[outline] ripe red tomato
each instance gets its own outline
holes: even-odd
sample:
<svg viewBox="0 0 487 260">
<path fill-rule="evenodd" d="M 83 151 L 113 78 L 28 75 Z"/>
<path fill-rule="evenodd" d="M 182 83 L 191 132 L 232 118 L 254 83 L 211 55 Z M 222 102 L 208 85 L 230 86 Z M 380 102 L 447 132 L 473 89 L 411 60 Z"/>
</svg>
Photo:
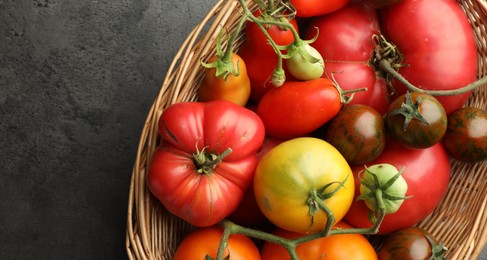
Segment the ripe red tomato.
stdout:
<svg viewBox="0 0 487 260">
<path fill-rule="evenodd" d="M 457 1 L 431 0 L 405 0 L 400 3 L 392 5 L 380 11 L 382 31 L 387 39 L 396 45 L 403 57 L 402 63 L 407 65 L 399 69 L 399 73 L 415 86 L 425 89 L 455 89 L 470 84 L 476 80 L 478 67 L 476 42 L 473 30 L 465 14 Z M 461 95 L 436 97 L 444 107 L 447 115 L 461 107 L 468 99 L 470 92 Z M 394 81 L 394 87 L 401 94 L 405 93 L 406 89 L 402 83 Z"/>
<path fill-rule="evenodd" d="M 362 165 L 370 162 L 376 159 L 381 154 L 385 147 L 386 143 L 386 133 L 382 116 L 374 109 L 368 106 L 360 104 L 345 106 L 326 126 L 326 131 L 325 140 L 337 148 L 350 165 Z"/>
<path fill-rule="evenodd" d="M 371 56 L 375 48 L 373 35 L 379 35 L 379 28 L 376 10 L 371 7 L 357 1 L 353 1 L 339 10 L 329 14 L 316 17 L 308 27 L 306 32 L 307 38 L 311 38 L 315 35 L 316 31 L 315 27 L 319 29 L 319 34 L 317 40 L 311 44 L 314 47 L 320 52 L 325 62 L 325 72 L 323 77 L 330 78 L 334 77 L 340 87 L 345 90 L 356 89 L 365 87 L 368 91 L 362 91 L 355 94 L 352 101 L 348 104 L 364 104 L 370 106 L 382 114 L 386 112 L 390 102 L 387 88 L 384 80 L 377 76 L 371 61 Z"/>
<path fill-rule="evenodd" d="M 478 162 L 487 159 L 487 112 L 481 109 L 472 107 L 465 107 L 459 109 L 449 116 L 448 121 L 448 126 L 444 137 L 443 142 L 448 153 L 454 158 L 460 161 L 469 162 Z"/>
<path fill-rule="evenodd" d="M 204 260 L 208 256 L 213 258 L 210 259 L 216 259 L 218 249 L 223 233 L 223 229 L 217 226 L 211 226 L 213 227 L 200 228 L 187 235 L 179 245 L 172 260 L 194 260 L 199 259 Z M 225 251 L 224 258 L 230 254 L 232 260 L 261 260 L 260 255 L 257 247 L 250 238 L 243 235 L 235 234 L 229 236 L 227 248 Z"/>
<path fill-rule="evenodd" d="M 477 72 L 477 50 L 473 31 L 464 12 L 456 1 L 432 0 L 406 0 L 380 10 L 380 22 L 375 9 L 361 1 L 355 0 L 336 12 L 317 17 L 310 25 L 307 31 L 307 38 L 314 36 L 316 26 L 320 32 L 317 40 L 312 44 L 321 54 L 325 61 L 325 76 L 329 77 L 335 72 L 335 79 L 343 89 L 366 87 L 368 91 L 356 93 L 352 103 L 369 104 L 381 113 L 386 112 L 388 101 L 388 89 L 383 78 L 387 78 L 387 73 L 378 65 L 377 48 L 375 37 L 382 34 L 391 44 L 396 46 L 401 58 L 399 72 L 403 76 L 412 84 L 423 89 L 438 90 L 457 89 L 475 81 Z M 470 95 L 468 93 L 451 96 L 437 96 L 448 115 L 463 105 Z M 395 79 L 391 84 L 400 94 L 406 93 L 406 87 Z"/>
<path fill-rule="evenodd" d="M 290 2 L 296 10 L 296 16 L 301 17 L 310 17 L 322 15 L 333 12 L 340 9 L 347 4 L 351 0 L 290 0 Z"/>
<path fill-rule="evenodd" d="M 247 66 L 247 71 L 251 84 L 251 90 L 250 99 L 257 103 L 267 90 L 274 88 L 272 81 L 272 74 L 276 67 L 277 67 L 278 57 L 273 48 L 268 43 L 268 41 L 264 34 L 255 23 L 247 23 L 245 36 L 245 40 L 240 47 L 239 54 L 245 62 Z M 291 30 L 279 27 L 275 25 L 271 25 L 266 27 L 266 30 L 275 43 L 279 45 L 289 45 L 295 40 Z M 265 16 L 268 19 L 282 19 L 267 15 L 262 15 L 267 11 L 258 10 L 253 14 L 257 17 Z M 298 31 L 298 26 L 295 18 L 288 21 Z M 285 60 L 283 60 L 283 69 L 286 72 Z M 290 78 L 290 74 L 285 72 L 286 78 Z"/>
<path fill-rule="evenodd" d="M 254 112 L 230 102 L 222 100 L 216 100 L 204 103 L 198 102 L 189 102 L 177 103 L 167 108 L 162 114 L 159 120 L 159 130 L 161 138 L 161 144 L 154 152 L 148 174 L 148 185 L 151 191 L 171 213 L 196 226 L 211 226 L 226 217 L 236 209 L 252 179 L 257 162 L 256 153 L 261 146 L 264 139 L 264 127 L 261 120 Z"/>
<path fill-rule="evenodd" d="M 308 134 L 315 130 L 333 118 L 340 110 L 342 106 L 339 92 L 330 80 L 323 78 L 307 81 L 287 81 L 281 87 L 271 89 L 263 96 L 258 105 L 257 109 L 257 113 L 261 118 L 265 126 L 267 134 L 275 137 L 287 139 L 298 137 Z"/>
<path fill-rule="evenodd" d="M 379 229 L 379 234 L 386 234 L 404 228 L 412 226 L 416 224 L 431 214 L 436 207 L 441 201 L 447 190 L 450 177 L 450 170 L 451 170 L 449 157 L 441 143 L 425 149 L 410 149 L 388 138 L 386 147 L 383 153 L 374 161 L 368 164 L 388 163 L 399 169 L 405 168 L 402 174 L 408 185 L 406 196 L 413 196 L 405 200 L 399 209 L 396 213 L 386 215 Z M 364 201 L 354 201 L 344 220 L 355 227 L 371 227 L 372 223 L 369 220 L 368 215 L 369 211 Z M 360 195 L 359 189 L 360 185 L 357 175 L 364 167 L 353 167 L 356 183 L 356 196 Z"/>
<path fill-rule="evenodd" d="M 198 90 L 199 100 L 203 102 L 219 99 L 230 101 L 242 106 L 246 105 L 250 95 L 251 89 L 249 77 L 248 77 L 245 63 L 239 55 L 232 53 L 230 57 L 229 66 L 233 66 L 235 71 L 238 71 L 238 75 L 229 74 L 226 78 L 216 76 L 216 68 L 209 68 L 205 69 L 205 75 Z M 219 58 L 215 56 L 209 59 L 208 63 L 214 62 Z"/>
<path fill-rule="evenodd" d="M 373 260 L 378 259 L 377 255 L 374 249 L 367 239 L 362 234 L 341 234 L 339 235 L 334 235 L 313 240 L 301 244 L 296 247 L 296 252 L 299 258 L 304 260 L 325 259 L 338 259 L 369 260 Z M 265 242 L 261 251 L 261 258 L 264 260 L 278 260 L 289 259 L 290 256 L 286 249 L 276 243 Z M 302 237 L 303 234 L 296 233 L 277 228 L 273 234 L 287 239 L 292 239 Z M 348 224 L 342 221 L 334 225 L 332 229 L 337 228 L 353 228 Z"/>
</svg>

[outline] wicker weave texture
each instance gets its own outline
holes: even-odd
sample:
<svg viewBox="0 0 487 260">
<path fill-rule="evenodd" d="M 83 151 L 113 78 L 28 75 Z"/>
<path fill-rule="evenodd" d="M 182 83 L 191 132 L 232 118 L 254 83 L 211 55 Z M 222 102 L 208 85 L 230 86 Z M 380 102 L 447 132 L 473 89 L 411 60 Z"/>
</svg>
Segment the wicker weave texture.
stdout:
<svg viewBox="0 0 487 260">
<path fill-rule="evenodd" d="M 199 62 L 202 57 L 208 57 L 215 54 L 215 46 L 221 25 L 230 32 L 234 31 L 242 13 L 240 5 L 237 0 L 220 0 L 203 20 L 193 29 L 176 54 L 159 92 L 149 112 L 142 130 L 133 170 L 129 195 L 126 240 L 127 253 L 130 259 L 159 259 L 170 260 L 179 242 L 193 227 L 167 212 L 162 206 L 150 193 L 146 185 L 146 172 L 152 155 L 158 143 L 157 120 L 164 109 L 177 102 L 186 101 L 195 101 L 197 97 L 197 87 L 203 75 L 203 70 Z M 449 249 L 447 259 L 474 259 L 479 255 L 487 240 L 487 160 L 473 165 L 452 160 L 452 174 L 449 189 L 443 201 L 432 214 L 418 225 L 424 228 L 446 244 Z M 487 3 L 483 0 L 459 0 L 473 28 L 477 41 L 479 63 L 478 78 L 487 75 Z M 487 111 L 487 86 L 483 86 L 474 91 L 467 104 Z M 246 1 L 251 10 L 257 5 L 252 1 Z M 234 42 L 237 50 L 243 37 Z"/>
</svg>

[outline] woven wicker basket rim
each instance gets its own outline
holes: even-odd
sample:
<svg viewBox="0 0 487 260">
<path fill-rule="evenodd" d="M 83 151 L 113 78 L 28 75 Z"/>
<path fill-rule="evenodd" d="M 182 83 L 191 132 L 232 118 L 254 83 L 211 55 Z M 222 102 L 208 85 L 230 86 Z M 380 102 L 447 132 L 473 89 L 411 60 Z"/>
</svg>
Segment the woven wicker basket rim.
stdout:
<svg viewBox="0 0 487 260">
<path fill-rule="evenodd" d="M 241 13 L 240 4 L 235 0 L 220 0 L 191 32 L 181 46 L 169 68 L 159 91 L 149 111 L 141 133 L 130 184 L 126 234 L 126 248 L 129 259 L 171 259 L 178 244 L 184 236 L 194 228 L 166 211 L 157 200 L 152 197 L 146 186 L 146 170 L 153 152 L 158 144 L 157 120 L 164 109 L 177 102 L 197 100 L 197 86 L 203 75 L 199 62 L 201 57 L 215 55 L 214 49 L 220 26 L 224 26 L 230 32 L 234 31 Z M 463 163 L 452 160 L 452 175 L 448 193 L 432 215 L 417 225 L 427 230 L 446 244 L 449 249 L 447 259 L 476 259 L 487 241 L 487 160 L 473 164 Z M 483 0 L 458 0 L 469 20 L 476 36 L 479 61 L 478 78 L 487 75 L 487 3 Z M 483 86 L 474 91 L 466 105 L 487 110 L 487 86 Z M 244 35 L 240 35 L 233 47 L 237 50 L 242 41 Z M 251 9 L 256 7 L 256 3 L 251 0 L 246 0 Z"/>
</svg>

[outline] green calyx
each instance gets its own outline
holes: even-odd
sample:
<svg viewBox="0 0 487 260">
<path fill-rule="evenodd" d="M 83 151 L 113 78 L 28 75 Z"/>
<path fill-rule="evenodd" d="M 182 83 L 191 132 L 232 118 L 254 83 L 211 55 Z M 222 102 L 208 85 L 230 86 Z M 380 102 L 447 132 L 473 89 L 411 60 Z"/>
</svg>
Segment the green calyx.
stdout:
<svg viewBox="0 0 487 260">
<path fill-rule="evenodd" d="M 411 196 L 405 196 L 407 189 L 407 184 L 402 175 L 404 168 L 399 171 L 392 165 L 388 164 L 377 164 L 369 167 L 365 167 L 365 169 L 359 173 L 360 185 L 360 196 L 357 197 L 357 200 L 364 200 L 368 208 L 373 212 L 377 212 L 383 210 L 384 214 L 391 214 L 396 212 L 400 207 L 406 198 L 407 200 Z M 383 209 L 379 209 L 379 205 L 383 205 Z"/>
<path fill-rule="evenodd" d="M 201 174 L 209 175 L 214 172 L 214 170 L 218 164 L 219 163 L 227 156 L 232 152 L 232 148 L 227 148 L 223 153 L 219 154 L 210 153 L 205 151 L 207 147 L 204 147 L 200 152 L 197 148 L 197 150 L 193 155 L 193 160 L 196 167 L 196 171 Z"/>
<path fill-rule="evenodd" d="M 442 242 L 438 243 L 427 233 L 423 233 L 430 244 L 431 248 L 431 255 L 429 259 L 430 260 L 444 260 L 447 258 L 443 255 L 448 251 L 448 249 Z"/>
<path fill-rule="evenodd" d="M 403 127 L 403 131 L 406 131 L 412 119 L 417 120 L 428 125 L 430 125 L 430 123 L 424 118 L 420 112 L 419 107 L 422 98 L 418 97 L 415 102 L 412 101 L 410 92 L 405 93 L 405 100 L 402 104 L 401 107 L 394 110 L 390 112 L 387 116 L 401 115 L 405 118 Z"/>
<path fill-rule="evenodd" d="M 216 43 L 217 59 L 210 63 L 206 63 L 202 61 L 200 62 L 202 66 L 208 69 L 215 68 L 215 76 L 222 79 L 226 80 L 230 74 L 236 77 L 240 75 L 240 68 L 238 62 L 235 63 L 231 61 L 232 49 L 229 45 L 224 53 L 222 46 L 223 33 L 223 29 L 221 29 L 218 37 Z M 229 43 L 233 41 L 234 40 L 230 40 Z"/>
<path fill-rule="evenodd" d="M 343 181 L 339 182 L 332 182 L 325 185 L 317 190 L 313 190 L 310 195 L 306 202 L 309 207 L 309 213 L 311 217 L 311 225 L 315 224 L 314 223 L 314 217 L 317 211 L 320 210 L 324 211 L 327 216 L 327 221 L 324 232 L 327 233 L 330 229 L 333 224 L 334 224 L 335 220 L 333 213 L 325 204 L 324 201 L 332 197 L 342 188 L 344 188 L 344 183 L 348 180 L 349 174 Z M 339 184 L 330 190 L 331 186 L 337 184 Z"/>
</svg>

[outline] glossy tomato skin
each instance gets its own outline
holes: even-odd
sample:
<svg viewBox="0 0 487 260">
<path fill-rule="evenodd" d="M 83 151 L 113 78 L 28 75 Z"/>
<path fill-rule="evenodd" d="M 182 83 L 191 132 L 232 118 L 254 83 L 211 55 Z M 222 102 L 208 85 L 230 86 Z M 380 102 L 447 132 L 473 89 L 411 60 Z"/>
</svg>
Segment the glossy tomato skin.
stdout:
<svg viewBox="0 0 487 260">
<path fill-rule="evenodd" d="M 318 16 L 333 12 L 338 10 L 346 5 L 351 0 L 290 0 L 290 2 L 296 10 L 296 16 L 301 17 L 311 17 Z"/>
<path fill-rule="evenodd" d="M 379 259 L 384 260 L 409 259 L 432 259 L 433 249 L 432 247 L 438 243 L 428 231 L 415 227 L 410 227 L 395 232 L 386 237 L 381 248 L 378 253 Z M 435 243 L 432 246 L 431 242 Z"/>
<path fill-rule="evenodd" d="M 342 106 L 339 92 L 330 80 L 323 78 L 306 81 L 290 81 L 286 82 L 280 87 L 269 90 L 262 98 L 257 107 L 257 113 L 263 121 L 267 134 L 278 138 L 289 139 L 299 137 L 311 133 L 330 120 L 339 112 Z"/>
<path fill-rule="evenodd" d="M 362 165 L 370 162 L 374 160 L 381 154 L 385 147 L 386 143 L 386 135 L 384 121 L 381 114 L 371 107 L 366 105 L 358 104 L 345 106 L 327 125 L 325 140 L 331 144 L 340 151 L 350 165 Z"/>
<path fill-rule="evenodd" d="M 487 112 L 481 109 L 472 107 L 465 107 L 459 109 L 449 116 L 448 126 L 445 135 L 443 139 L 443 143 L 448 153 L 457 160 L 465 162 L 478 162 L 487 159 Z"/>
<path fill-rule="evenodd" d="M 371 6 L 375 8 L 383 8 L 400 2 L 404 0 L 362 0 L 362 1 Z"/>
<path fill-rule="evenodd" d="M 338 188 L 335 194 L 324 201 L 333 213 L 336 221 L 340 221 L 348 210 L 354 196 L 353 177 L 349 166 L 341 154 L 327 142 L 317 138 L 301 137 L 286 141 L 276 146 L 261 159 L 256 170 L 254 178 L 254 192 L 259 207 L 266 217 L 275 225 L 287 230 L 299 233 L 310 233 L 324 229 L 327 219 L 325 212 L 318 209 L 312 218 L 310 214 L 310 207 L 308 201 L 313 191 L 317 191 L 326 185 L 332 183 L 323 193 L 328 193 Z M 337 186 L 339 182 L 343 184 L 341 187 Z"/>
<path fill-rule="evenodd" d="M 253 185 L 250 185 L 245 192 L 244 197 L 240 203 L 238 207 L 228 218 L 230 220 L 239 225 L 257 227 L 261 227 L 269 223 L 264 214 L 262 213 L 257 204 L 254 193 Z M 277 138 L 267 135 L 262 146 L 258 151 L 257 154 L 258 161 L 269 151 L 276 146 L 285 140 Z"/>
<path fill-rule="evenodd" d="M 380 163 L 388 163 L 399 169 L 405 168 L 402 174 L 408 185 L 408 190 L 405 196 L 413 196 L 405 200 L 397 212 L 392 214 L 386 215 L 379 229 L 379 234 L 387 234 L 408 227 L 415 225 L 432 213 L 435 208 L 441 201 L 447 190 L 450 177 L 450 173 L 451 169 L 449 157 L 441 143 L 438 143 L 431 147 L 423 149 L 409 149 L 389 138 L 385 149 L 379 158 L 368 164 L 367 166 Z M 355 227 L 371 227 L 372 225 L 368 218 L 368 208 L 363 201 L 354 201 L 350 209 L 344 219 L 348 223 Z M 355 176 L 364 168 L 356 166 L 352 168 Z M 360 195 L 359 191 L 360 183 L 356 177 L 356 196 Z"/>
<path fill-rule="evenodd" d="M 215 75 L 217 69 L 213 68 L 205 69 L 205 75 L 198 90 L 199 100 L 203 102 L 219 99 L 226 100 L 237 104 L 241 106 L 245 106 L 250 96 L 251 89 L 250 80 L 247 74 L 246 64 L 238 54 L 232 53 L 229 63 L 232 63 L 236 70 L 240 73 L 236 76 L 231 74 L 230 73 L 226 79 L 217 77 Z M 216 61 L 217 57 L 213 57 L 207 62 L 210 63 Z"/>
<path fill-rule="evenodd" d="M 470 84 L 476 80 L 477 70 L 477 49 L 474 34 L 466 16 L 457 1 L 431 0 L 405 0 L 400 3 L 381 9 L 381 28 L 386 38 L 397 46 L 404 59 L 402 63 L 408 65 L 400 68 L 399 73 L 415 86 L 427 89 L 455 89 Z M 437 97 L 444 107 L 446 112 L 450 114 L 462 106 L 470 96 L 470 92 L 461 95 Z M 405 93 L 406 89 L 402 83 L 394 82 L 394 87 L 401 94 Z"/>
<path fill-rule="evenodd" d="M 307 259 L 311 260 L 318 259 L 338 259 L 369 260 L 373 260 L 378 259 L 376 252 L 368 240 L 362 234 L 340 234 L 317 239 L 297 245 L 296 252 L 300 260 L 301 259 Z M 282 247 L 274 243 L 266 242 L 261 251 L 261 258 L 264 260 L 277 260 L 290 259 L 288 252 Z M 304 235 L 277 228 L 273 234 L 287 239 L 292 239 L 301 237 Z M 348 224 L 342 221 L 335 224 L 333 228 L 353 228 Z"/>
<path fill-rule="evenodd" d="M 247 71 L 251 84 L 250 100 L 257 102 L 259 101 L 266 91 L 275 87 L 272 83 L 272 75 L 277 66 L 278 57 L 274 50 L 263 33 L 255 23 L 247 23 L 246 29 L 245 40 L 242 44 L 238 53 L 246 63 Z M 284 46 L 290 44 L 295 40 L 291 30 L 285 29 L 272 25 L 266 29 L 270 36 L 276 44 Z M 298 31 L 298 26 L 295 19 L 292 19 L 288 22 Z M 286 69 L 286 61 L 283 59 L 283 67 L 286 77 L 287 78 L 291 78 Z M 258 10 L 254 14 L 256 17 L 260 17 L 264 11 Z"/>
<path fill-rule="evenodd" d="M 414 92 L 409 94 L 411 103 L 408 101 L 407 94 L 401 95 L 392 102 L 385 118 L 386 128 L 388 133 L 393 139 L 406 146 L 419 149 L 430 147 L 439 142 L 440 142 L 445 134 L 447 126 L 447 115 L 441 103 L 434 97 L 424 93 Z M 402 114 L 394 114 L 394 112 L 399 110 L 404 111 L 405 104 L 410 107 L 414 107 L 417 102 L 417 109 L 414 108 L 426 122 L 424 122 L 417 118 L 412 118 L 405 129 L 406 117 Z"/>
<path fill-rule="evenodd" d="M 206 102 L 187 102 L 177 103 L 165 109 L 159 120 L 159 130 L 161 138 L 161 144 L 154 152 L 148 174 L 148 186 L 151 191 L 171 213 L 196 226 L 211 226 L 227 216 L 236 209 L 242 198 L 245 190 L 250 185 L 257 162 L 256 153 L 261 146 L 264 139 L 264 127 L 261 120 L 254 112 L 228 101 L 220 100 Z M 197 162 L 195 154 L 211 156 L 224 154 L 228 149 L 232 149 L 230 153 L 219 162 L 217 160 L 214 168 L 201 167 Z"/>
<path fill-rule="evenodd" d="M 362 2 L 354 0 L 339 10 L 329 14 L 316 17 L 310 24 L 306 33 L 306 38 L 310 39 L 317 33 L 315 28 L 319 28 L 319 34 L 317 40 L 310 45 L 319 51 L 325 62 L 325 72 L 323 77 L 328 78 L 334 78 L 342 89 L 347 90 L 363 88 L 367 88 L 367 91 L 356 92 L 353 99 L 349 104 L 363 104 L 371 106 L 381 114 L 386 112 L 390 102 L 390 98 L 385 81 L 381 78 L 376 76 L 376 73 L 371 61 L 371 56 L 375 48 L 373 39 L 373 35 L 379 35 L 380 28 L 377 15 L 376 10 Z"/>
<path fill-rule="evenodd" d="M 223 234 L 223 228 L 216 226 L 210 226 L 212 227 L 200 228 L 187 235 L 179 245 L 172 260 L 204 260 L 207 255 L 215 259 L 218 251 L 219 244 Z M 224 256 L 225 258 L 230 253 L 230 259 L 235 260 L 261 260 L 260 255 L 257 247 L 250 238 L 243 235 L 236 234 L 229 236 L 227 250 Z"/>
</svg>

